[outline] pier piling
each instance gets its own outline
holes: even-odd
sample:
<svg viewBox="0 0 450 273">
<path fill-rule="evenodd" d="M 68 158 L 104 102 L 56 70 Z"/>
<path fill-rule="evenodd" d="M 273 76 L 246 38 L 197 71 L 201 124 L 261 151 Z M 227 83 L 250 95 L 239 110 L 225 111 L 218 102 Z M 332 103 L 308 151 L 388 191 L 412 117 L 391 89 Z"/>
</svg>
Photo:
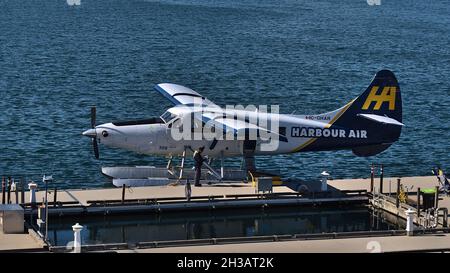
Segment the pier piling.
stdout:
<svg viewBox="0 0 450 273">
<path fill-rule="evenodd" d="M 25 202 L 25 185 L 23 180 L 21 179 L 20 183 L 21 191 L 21 204 L 24 204 Z"/>
<path fill-rule="evenodd" d="M 7 182 L 7 204 L 11 204 L 11 181 L 12 183 L 11 177 L 8 177 Z"/>
</svg>

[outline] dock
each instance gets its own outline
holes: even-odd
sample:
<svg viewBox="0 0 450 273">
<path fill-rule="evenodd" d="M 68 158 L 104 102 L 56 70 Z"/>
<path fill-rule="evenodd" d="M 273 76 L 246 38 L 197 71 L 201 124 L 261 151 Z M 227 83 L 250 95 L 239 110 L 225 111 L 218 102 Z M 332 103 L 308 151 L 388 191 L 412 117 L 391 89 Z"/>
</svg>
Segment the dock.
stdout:
<svg viewBox="0 0 450 273">
<path fill-rule="evenodd" d="M 163 213 L 167 211 L 208 210 L 250 207 L 257 207 L 261 208 L 291 206 L 334 206 L 354 204 L 361 205 L 373 205 L 374 197 L 380 187 L 379 180 L 374 181 L 369 178 L 359 179 L 328 180 L 328 190 L 324 192 L 311 192 L 307 194 L 300 194 L 287 185 L 273 187 L 273 192 L 263 193 L 256 192 L 251 183 L 223 183 L 193 187 L 188 201 L 184 185 L 175 185 L 123 188 L 93 189 L 70 189 L 58 190 L 54 199 L 55 192 L 49 189 L 49 215 L 67 216 L 74 215 L 99 215 L 141 213 Z M 447 228 L 441 225 L 428 229 L 418 228 L 414 236 L 407 236 L 406 230 L 330 233 L 332 234 L 293 234 L 240 238 L 217 238 L 181 241 L 157 242 L 148 242 L 90 245 L 83 245 L 83 251 L 147 252 L 283 252 L 371 252 L 380 248 L 382 252 L 411 251 L 450 251 L 450 239 Z M 28 251 L 33 252 L 40 251 L 67 252 L 66 247 L 50 246 L 30 229 L 28 233 L 20 234 L 0 234 L 0 252 Z M 419 188 L 432 188 L 437 186 L 436 176 L 426 176 L 424 177 L 401 177 L 402 185 L 411 190 L 411 199 L 415 196 L 413 190 Z M 383 195 L 395 201 L 396 185 L 397 177 L 383 179 Z M 35 215 L 38 210 L 29 203 L 23 204 L 25 215 Z M 450 197 L 441 195 L 439 199 L 440 207 L 450 208 Z M 406 218 L 401 209 L 404 203 L 389 212 L 395 216 Z M 43 189 L 36 192 L 37 205 L 41 203 L 44 197 Z M 30 200 L 30 192 L 25 192 L 25 200 Z M 421 224 L 416 220 L 416 224 Z"/>
<path fill-rule="evenodd" d="M 100 214 L 100 215 L 140 212 L 154 212 L 190 210 L 237 208 L 249 207 L 288 206 L 308 205 L 313 206 L 319 204 L 334 204 L 367 203 L 368 199 L 364 190 L 346 190 L 331 192 L 327 194 L 313 194 L 306 197 L 285 186 L 274 187 L 271 193 L 256 193 L 251 183 L 222 183 L 211 185 L 206 184 L 201 187 L 192 187 L 190 201 L 186 198 L 184 185 L 154 186 L 145 187 L 77 190 L 64 190 L 57 192 L 57 202 L 49 201 L 49 215 Z M 43 200 L 46 192 L 40 191 L 36 193 L 36 200 Z M 29 203 L 25 203 L 25 214 L 34 213 Z M 25 196 L 29 199 L 29 191 Z M 53 198 L 51 193 L 49 199 Z"/>
</svg>

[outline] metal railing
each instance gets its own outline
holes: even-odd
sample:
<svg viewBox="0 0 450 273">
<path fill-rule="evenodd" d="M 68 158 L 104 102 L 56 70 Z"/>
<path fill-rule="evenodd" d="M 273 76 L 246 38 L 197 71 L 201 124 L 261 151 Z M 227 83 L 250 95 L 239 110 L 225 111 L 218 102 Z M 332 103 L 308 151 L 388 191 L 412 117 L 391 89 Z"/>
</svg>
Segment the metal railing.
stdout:
<svg viewBox="0 0 450 273">
<path fill-rule="evenodd" d="M 304 240 L 316 240 L 331 239 L 354 238 L 375 237 L 390 236 L 402 236 L 406 234 L 406 230 L 379 230 L 377 231 L 364 231 L 342 232 L 321 233 L 307 234 L 294 234 L 272 235 L 245 237 L 213 238 L 201 239 L 179 240 L 155 241 L 143 242 L 139 242 L 131 244 L 125 243 L 111 243 L 107 244 L 85 245 L 82 246 L 82 252 L 97 251 L 105 251 L 131 249 L 162 248 L 167 247 L 190 246 L 212 245 L 227 244 L 266 242 L 295 241 Z M 67 252 L 72 250 L 64 246 L 49 246 L 49 250 L 53 252 Z"/>
<path fill-rule="evenodd" d="M 318 192 L 305 195 L 295 192 L 286 192 L 284 193 L 266 193 L 262 194 L 258 193 L 254 194 L 240 194 L 218 195 L 213 195 L 191 196 L 189 201 L 187 201 L 186 197 L 171 197 L 149 198 L 128 199 L 104 200 L 91 200 L 87 201 L 87 205 L 96 206 L 133 205 L 163 204 L 183 202 L 194 202 L 234 200 L 243 200 L 266 199 L 296 199 L 301 198 L 314 200 L 318 198 L 331 198 L 333 193 L 329 192 Z M 338 197 L 343 197 L 341 198 L 358 196 L 367 197 L 367 190 L 348 190 L 346 191 L 341 191 Z"/>
</svg>

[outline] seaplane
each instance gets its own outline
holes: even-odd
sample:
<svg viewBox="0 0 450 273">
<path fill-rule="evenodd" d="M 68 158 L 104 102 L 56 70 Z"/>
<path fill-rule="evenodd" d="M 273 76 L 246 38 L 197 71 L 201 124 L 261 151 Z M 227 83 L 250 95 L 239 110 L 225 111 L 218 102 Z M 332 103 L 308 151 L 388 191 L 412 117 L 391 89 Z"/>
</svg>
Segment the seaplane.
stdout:
<svg viewBox="0 0 450 273">
<path fill-rule="evenodd" d="M 185 163 L 185 159 L 200 147 L 204 147 L 203 155 L 211 160 L 229 157 L 243 157 L 246 171 L 255 172 L 255 156 L 264 155 L 273 155 L 346 149 L 352 151 L 354 155 L 364 157 L 378 155 L 399 139 L 402 127 L 402 102 L 399 84 L 393 72 L 385 69 L 377 72 L 369 85 L 362 94 L 337 110 L 319 114 L 300 115 L 279 113 L 279 107 L 251 107 L 221 107 L 190 88 L 171 83 L 162 83 L 155 86 L 156 91 L 174 105 L 160 116 L 141 120 L 119 121 L 96 125 L 96 107 L 91 108 L 91 128 L 83 132 L 84 136 L 91 138 L 95 157 L 99 158 L 99 143 L 106 146 L 123 149 L 142 154 L 168 157 L 170 162 L 173 157 L 181 157 L 180 179 Z M 223 174 L 214 173 L 220 179 Z M 208 169 L 214 170 L 206 163 Z"/>
</svg>

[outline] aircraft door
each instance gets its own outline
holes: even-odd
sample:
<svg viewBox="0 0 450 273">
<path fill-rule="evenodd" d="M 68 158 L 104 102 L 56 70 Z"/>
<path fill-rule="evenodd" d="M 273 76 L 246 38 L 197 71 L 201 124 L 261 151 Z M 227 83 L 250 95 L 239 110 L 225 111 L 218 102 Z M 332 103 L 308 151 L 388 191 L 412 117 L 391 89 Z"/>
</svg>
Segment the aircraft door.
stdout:
<svg viewBox="0 0 450 273">
<path fill-rule="evenodd" d="M 244 154 L 245 152 L 249 152 L 254 153 L 254 152 L 256 148 L 257 141 L 255 140 L 244 140 L 243 147 Z"/>
<path fill-rule="evenodd" d="M 255 141 L 257 140 L 244 140 L 243 147 L 243 154 L 245 162 L 246 171 L 254 172 L 256 169 L 255 161 L 254 156 L 255 151 L 257 142 Z"/>
</svg>

